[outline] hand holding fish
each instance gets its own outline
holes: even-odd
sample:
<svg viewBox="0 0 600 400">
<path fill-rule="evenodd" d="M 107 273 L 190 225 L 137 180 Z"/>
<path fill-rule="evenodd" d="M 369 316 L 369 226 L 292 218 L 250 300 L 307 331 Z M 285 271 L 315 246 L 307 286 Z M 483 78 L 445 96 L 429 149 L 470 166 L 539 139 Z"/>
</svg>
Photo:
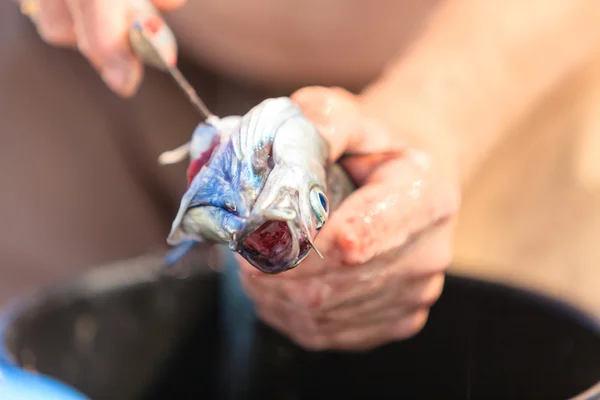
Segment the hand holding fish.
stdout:
<svg viewBox="0 0 600 400">
<path fill-rule="evenodd" d="M 76 48 L 86 57 L 112 90 L 123 97 L 130 97 L 135 93 L 142 79 L 143 73 L 143 63 L 135 54 L 130 45 L 129 35 L 131 23 L 136 19 L 147 25 L 157 38 L 155 42 L 165 54 L 164 58 L 175 63 L 177 48 L 173 34 L 160 15 L 158 11 L 168 11 L 182 6 L 187 0 L 17 0 L 23 13 L 29 16 L 34 23 L 41 37 L 49 44 L 60 47 Z"/>
<path fill-rule="evenodd" d="M 258 313 L 263 320 L 308 349 L 367 349 L 395 340 L 408 338 L 420 331 L 426 322 L 430 306 L 437 300 L 442 291 L 445 270 L 451 261 L 453 217 L 459 206 L 459 187 L 454 169 L 440 156 L 409 147 L 403 138 L 403 132 L 393 132 L 366 114 L 360 98 L 343 90 L 316 87 L 302 89 L 292 97 L 331 145 L 331 161 L 347 153 L 372 154 L 347 157 L 341 162 L 360 187 L 331 214 L 327 224 L 316 238 L 315 245 L 324 257 L 311 253 L 298 268 L 276 275 L 263 274 L 238 255 L 241 267 L 240 275 L 245 289 L 254 302 Z"/>
</svg>

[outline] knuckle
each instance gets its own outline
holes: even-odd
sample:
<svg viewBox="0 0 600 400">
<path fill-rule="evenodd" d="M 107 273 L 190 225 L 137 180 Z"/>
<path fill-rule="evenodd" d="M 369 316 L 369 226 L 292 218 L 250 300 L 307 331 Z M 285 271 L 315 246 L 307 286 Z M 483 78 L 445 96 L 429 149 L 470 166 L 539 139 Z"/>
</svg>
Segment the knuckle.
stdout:
<svg viewBox="0 0 600 400">
<path fill-rule="evenodd" d="M 364 332 L 342 331 L 333 338 L 331 342 L 330 349 L 345 351 L 351 350 L 354 352 L 367 352 L 377 347 L 382 343 L 385 342 L 385 335 L 383 332 L 375 334 L 371 333 L 364 335 Z"/>
<path fill-rule="evenodd" d="M 277 303 L 276 298 L 273 293 L 267 290 L 265 291 L 261 291 L 261 290 L 257 288 L 253 291 L 255 300 L 259 302 L 264 306 L 269 308 L 273 308 L 277 306 Z"/>
<path fill-rule="evenodd" d="M 305 308 L 307 303 L 307 288 L 306 290 L 307 284 L 306 280 L 303 279 L 298 281 L 284 282 L 282 286 L 286 296 L 290 304 L 296 307 Z"/>
<path fill-rule="evenodd" d="M 375 237 L 375 229 L 365 221 L 366 217 L 358 216 L 352 216 L 346 220 L 345 226 L 339 231 L 336 244 L 341 251 L 344 264 L 349 265 L 358 265 L 363 264 L 370 260 L 374 255 Z"/>
<path fill-rule="evenodd" d="M 395 324 L 392 330 L 392 337 L 397 340 L 405 340 L 410 338 L 416 335 L 425 327 L 428 317 L 428 311 L 424 310 L 421 310 L 416 313 L 409 316 L 401 320 Z"/>
<path fill-rule="evenodd" d="M 330 285 L 321 278 L 311 278 L 308 289 L 308 296 L 306 296 L 306 305 L 309 310 L 316 311 L 321 310 L 326 303 L 330 296 L 332 289 Z"/>
<path fill-rule="evenodd" d="M 429 281 L 424 289 L 418 297 L 418 299 L 414 305 L 417 307 L 428 308 L 437 302 L 441 295 L 443 291 L 445 278 L 443 274 L 438 274 Z"/>
<path fill-rule="evenodd" d="M 435 245 L 429 246 L 423 246 L 410 255 L 409 259 L 404 261 L 404 263 L 409 263 L 413 267 L 408 267 L 406 271 L 406 276 L 409 278 L 418 278 L 425 275 L 441 273 L 445 272 L 447 268 L 451 265 L 453 258 L 453 253 L 452 249 L 444 244 L 440 246 Z"/>
<path fill-rule="evenodd" d="M 124 37 L 126 35 L 117 35 L 104 29 L 101 30 L 97 29 L 92 30 L 87 28 L 77 33 L 76 37 L 77 43 L 77 48 L 79 52 L 91 60 L 95 63 L 102 63 L 107 60 L 118 54 L 121 49 L 128 47 L 124 45 L 128 42 Z M 119 39 L 111 39 L 114 37 L 119 37 Z"/>
<path fill-rule="evenodd" d="M 324 104 L 327 99 L 326 96 L 329 92 L 327 88 L 320 86 L 306 86 L 297 90 L 291 95 L 292 99 L 297 101 L 302 102 L 308 97 L 313 101 L 318 100 Z"/>
<path fill-rule="evenodd" d="M 422 268 L 424 271 L 437 273 L 445 271 L 451 263 L 452 259 L 452 254 L 444 249 L 439 248 L 435 249 L 434 247 L 428 257 L 423 258 L 424 262 Z"/>
<path fill-rule="evenodd" d="M 284 290 L 291 303 L 298 308 L 310 311 L 317 311 L 322 308 L 331 291 L 330 286 L 320 277 L 311 277 L 283 283 Z"/>
<path fill-rule="evenodd" d="M 432 253 L 432 264 L 433 270 L 438 271 L 442 271 L 446 269 L 452 263 L 453 257 L 453 251 L 452 247 L 449 243 L 448 245 L 443 245 L 438 247 L 437 250 Z"/>
<path fill-rule="evenodd" d="M 353 94 L 346 89 L 340 86 L 333 86 L 328 89 L 331 91 L 331 92 L 339 96 L 344 97 L 349 99 L 353 98 Z"/>
<path fill-rule="evenodd" d="M 44 42 L 53 46 L 65 46 L 74 45 L 76 41 L 75 36 L 73 30 L 68 27 L 59 27 L 49 26 L 45 24 L 39 24 L 37 28 L 38 33 Z"/>
<path fill-rule="evenodd" d="M 275 295 L 272 291 L 267 288 L 261 287 L 251 280 L 242 280 L 242 287 L 245 293 L 257 303 L 265 307 L 273 308 L 277 306 L 277 299 Z"/>
<path fill-rule="evenodd" d="M 313 351 L 317 351 L 324 350 L 327 346 L 327 342 L 324 337 L 316 334 L 304 333 L 300 333 L 298 334 L 293 334 L 292 338 L 299 346 L 307 350 Z"/>
<path fill-rule="evenodd" d="M 86 39 L 79 36 L 77 37 L 76 46 L 78 51 L 84 56 L 89 59 L 93 62 L 95 61 L 93 48 L 90 44 Z"/>
</svg>

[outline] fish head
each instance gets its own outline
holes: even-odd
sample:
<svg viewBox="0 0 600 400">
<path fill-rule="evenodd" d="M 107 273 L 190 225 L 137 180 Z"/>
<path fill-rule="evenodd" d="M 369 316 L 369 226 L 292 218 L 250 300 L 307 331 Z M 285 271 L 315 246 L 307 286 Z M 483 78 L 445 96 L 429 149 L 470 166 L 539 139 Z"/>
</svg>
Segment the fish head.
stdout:
<svg viewBox="0 0 600 400">
<path fill-rule="evenodd" d="M 239 161 L 232 156 L 232 152 L 229 148 L 230 144 L 220 145 L 211 160 L 192 180 L 190 185 L 182 198 L 178 213 L 174 220 L 167 241 L 170 245 L 178 245 L 186 241 L 204 242 L 228 244 L 235 240 L 237 234 L 245 225 L 260 186 L 260 177 L 254 176 L 239 171 Z"/>
<path fill-rule="evenodd" d="M 314 250 L 321 257 L 313 241 L 328 219 L 331 205 L 327 193 L 327 173 L 328 145 L 297 105 L 287 98 L 267 99 L 227 128 L 218 127 L 222 133 L 207 163 L 198 170 L 182 200 L 167 241 L 171 245 L 185 245 L 185 241 L 226 243 L 257 269 L 267 274 L 275 274 L 294 268 Z"/>
<path fill-rule="evenodd" d="M 329 215 L 329 205 L 324 184 L 313 179 L 301 169 L 280 164 L 273 169 L 250 214 L 239 234 L 231 245 L 232 249 L 240 254 L 253 266 L 265 273 L 276 274 L 294 268 L 307 257 L 312 249 L 318 252 L 312 241 L 324 225 Z"/>
</svg>

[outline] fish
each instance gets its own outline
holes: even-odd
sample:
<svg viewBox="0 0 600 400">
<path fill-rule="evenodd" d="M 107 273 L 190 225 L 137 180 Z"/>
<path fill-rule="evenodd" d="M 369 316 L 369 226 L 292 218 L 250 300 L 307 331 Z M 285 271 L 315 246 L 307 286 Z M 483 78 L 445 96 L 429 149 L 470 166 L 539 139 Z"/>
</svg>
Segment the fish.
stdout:
<svg viewBox="0 0 600 400">
<path fill-rule="evenodd" d="M 174 247 L 167 256 L 167 264 L 171 265 L 186 254 L 196 243 L 225 244 L 233 251 L 239 254 L 254 267 L 267 274 L 276 274 L 295 268 L 313 251 L 323 257 L 314 244 L 315 239 L 326 224 L 330 216 L 347 196 L 356 189 L 356 185 L 339 163 L 329 163 L 329 145 L 299 106 L 289 97 L 283 96 L 263 100 L 243 115 L 234 115 L 221 118 L 211 114 L 196 127 L 189 142 L 176 149 L 160 154 L 159 163 L 170 164 L 189 156 L 187 172 L 187 187 L 167 238 L 167 243 Z"/>
<path fill-rule="evenodd" d="M 164 165 L 179 162 L 188 157 L 187 179 L 188 187 L 182 198 L 166 242 L 174 248 L 165 257 L 166 266 L 173 265 L 197 244 L 225 244 L 244 258 L 254 267 L 267 274 L 277 274 L 296 267 L 314 250 L 319 256 L 324 257 L 314 244 L 314 240 L 327 222 L 331 214 L 347 196 L 357 187 L 339 163 L 329 163 L 329 145 L 295 102 L 287 96 L 266 99 L 242 115 L 234 115 L 221 118 L 211 112 L 176 66 L 176 43 L 167 25 L 157 19 L 156 15 L 140 15 L 132 24 L 129 35 L 132 48 L 146 64 L 168 73 L 204 119 L 197 126 L 188 142 L 159 156 L 159 163 Z"/>
</svg>

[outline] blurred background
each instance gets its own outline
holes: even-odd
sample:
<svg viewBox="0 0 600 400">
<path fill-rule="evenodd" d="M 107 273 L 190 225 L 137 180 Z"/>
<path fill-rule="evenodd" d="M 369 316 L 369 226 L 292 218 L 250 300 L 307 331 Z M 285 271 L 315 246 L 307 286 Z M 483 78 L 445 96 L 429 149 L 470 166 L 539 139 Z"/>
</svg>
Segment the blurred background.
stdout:
<svg viewBox="0 0 600 400">
<path fill-rule="evenodd" d="M 554 90 L 513 128 L 505 143 L 492 154 L 466 191 L 458 229 L 456 248 L 456 266 L 454 272 L 473 275 L 539 290 L 573 303 L 600 318 L 600 115 L 597 110 L 600 104 L 600 58 L 562 82 L 557 82 Z"/>
</svg>

